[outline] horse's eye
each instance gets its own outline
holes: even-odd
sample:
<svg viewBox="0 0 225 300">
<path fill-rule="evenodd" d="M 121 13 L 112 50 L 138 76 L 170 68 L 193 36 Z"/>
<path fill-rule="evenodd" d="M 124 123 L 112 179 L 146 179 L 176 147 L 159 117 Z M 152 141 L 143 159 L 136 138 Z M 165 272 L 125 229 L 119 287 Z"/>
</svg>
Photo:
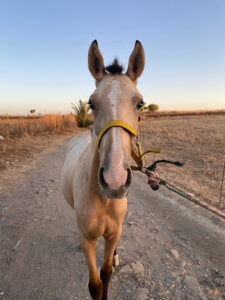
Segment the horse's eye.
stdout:
<svg viewBox="0 0 225 300">
<path fill-rule="evenodd" d="M 89 103 L 89 105 L 93 112 L 94 109 L 95 111 L 95 107 L 93 103 L 89 100 L 88 105 Z"/>
<path fill-rule="evenodd" d="M 143 100 L 142 102 L 141 100 L 137 105 L 137 109 L 140 110 L 144 104 Z"/>
</svg>

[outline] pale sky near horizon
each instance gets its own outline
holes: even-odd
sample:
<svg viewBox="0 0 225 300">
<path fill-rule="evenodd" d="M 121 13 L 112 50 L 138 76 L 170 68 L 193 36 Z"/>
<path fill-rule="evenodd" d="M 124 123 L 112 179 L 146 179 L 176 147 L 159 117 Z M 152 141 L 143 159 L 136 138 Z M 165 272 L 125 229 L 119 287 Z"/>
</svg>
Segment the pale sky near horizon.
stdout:
<svg viewBox="0 0 225 300">
<path fill-rule="evenodd" d="M 161 109 L 216 109 L 225 108 L 225 0 L 141 0 L 137 1 L 129 0 L 100 1 L 44 0 L 35 1 L 23 0 L 0 0 L 0 114 L 27 114 L 31 109 L 35 109 L 37 113 L 63 113 L 72 111 L 70 103 L 80 100 L 88 100 L 90 94 L 94 91 L 95 85 L 87 66 L 87 54 L 91 41 L 97 39 L 106 64 L 111 63 L 116 55 L 126 70 L 128 60 L 136 39 L 140 40 L 144 46 L 146 57 L 145 69 L 138 83 L 138 88 L 147 104 L 154 103 L 158 104 Z"/>
</svg>

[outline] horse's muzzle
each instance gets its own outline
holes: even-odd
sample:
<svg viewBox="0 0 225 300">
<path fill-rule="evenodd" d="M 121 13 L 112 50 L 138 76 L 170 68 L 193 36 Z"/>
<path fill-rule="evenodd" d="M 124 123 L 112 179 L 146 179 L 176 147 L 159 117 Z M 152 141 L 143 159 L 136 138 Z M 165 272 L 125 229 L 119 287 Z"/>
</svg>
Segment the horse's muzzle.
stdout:
<svg viewBox="0 0 225 300">
<path fill-rule="evenodd" d="M 121 199 L 127 196 L 131 185 L 132 176 L 130 167 L 127 170 L 127 179 L 125 184 L 120 186 L 117 190 L 112 189 L 112 191 L 109 186 L 105 180 L 103 175 L 104 169 L 105 168 L 100 168 L 98 174 L 98 179 L 100 188 L 104 198 L 115 199 Z"/>
</svg>

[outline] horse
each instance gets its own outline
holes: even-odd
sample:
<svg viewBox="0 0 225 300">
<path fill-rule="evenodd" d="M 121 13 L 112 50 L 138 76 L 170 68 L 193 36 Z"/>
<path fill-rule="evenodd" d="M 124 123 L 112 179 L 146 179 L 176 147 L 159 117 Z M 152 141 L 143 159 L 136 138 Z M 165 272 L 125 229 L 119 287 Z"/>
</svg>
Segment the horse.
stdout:
<svg viewBox="0 0 225 300">
<path fill-rule="evenodd" d="M 103 57 L 95 39 L 90 46 L 88 53 L 88 65 L 90 72 L 95 79 L 96 87 L 88 102 L 92 110 L 94 119 L 92 131 L 79 136 L 70 142 L 66 159 L 62 171 L 61 184 L 64 197 L 75 211 L 79 241 L 88 267 L 89 275 L 88 287 L 92 300 L 106 300 L 114 259 L 115 265 L 120 265 L 116 249 L 122 230 L 122 225 L 127 208 L 127 196 L 131 186 L 132 177 L 131 170 L 131 152 L 135 141 L 140 111 L 144 103 L 142 96 L 136 87 L 138 78 L 143 72 L 145 61 L 145 54 L 142 44 L 137 40 L 130 56 L 126 73 L 123 72 L 123 68 L 116 58 L 110 66 L 105 67 Z M 102 236 L 104 237 L 104 260 L 99 274 L 96 265 L 95 251 L 97 239 Z"/>
</svg>

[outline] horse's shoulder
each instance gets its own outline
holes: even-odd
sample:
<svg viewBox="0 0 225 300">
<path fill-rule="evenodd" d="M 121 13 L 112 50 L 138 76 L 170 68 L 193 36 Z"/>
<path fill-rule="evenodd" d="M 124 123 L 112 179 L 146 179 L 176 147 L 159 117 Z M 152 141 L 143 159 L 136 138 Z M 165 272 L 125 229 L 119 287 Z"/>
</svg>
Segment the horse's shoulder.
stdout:
<svg viewBox="0 0 225 300">
<path fill-rule="evenodd" d="M 78 148 L 82 149 L 86 147 L 91 141 L 92 137 L 91 131 L 89 131 L 74 137 L 71 139 L 69 141 L 66 146 L 66 150 L 67 154 L 74 150 L 74 149 L 78 150 Z"/>
</svg>

